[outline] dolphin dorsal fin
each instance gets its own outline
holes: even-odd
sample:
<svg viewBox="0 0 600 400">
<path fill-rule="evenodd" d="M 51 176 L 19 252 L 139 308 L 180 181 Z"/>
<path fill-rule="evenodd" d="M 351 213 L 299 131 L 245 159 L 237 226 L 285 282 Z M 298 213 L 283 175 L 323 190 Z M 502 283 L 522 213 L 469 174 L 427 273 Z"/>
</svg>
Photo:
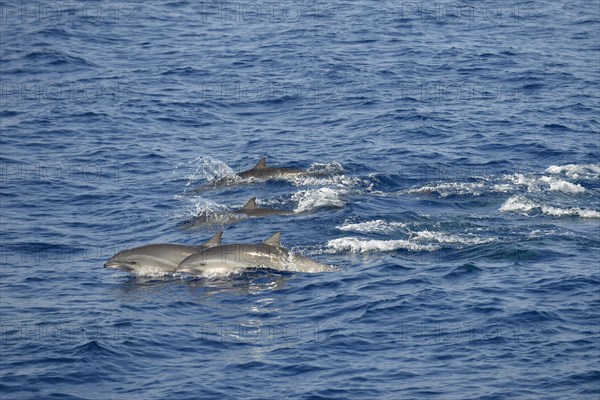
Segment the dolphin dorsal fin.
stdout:
<svg viewBox="0 0 600 400">
<path fill-rule="evenodd" d="M 264 157 L 262 157 L 252 169 L 263 169 L 268 168 L 266 164 L 266 158 Z"/>
<path fill-rule="evenodd" d="M 220 246 L 221 244 L 221 239 L 223 232 L 224 231 L 219 231 L 221 232 L 217 232 L 213 237 L 203 244 L 204 246 L 209 247 Z"/>
<path fill-rule="evenodd" d="M 281 246 L 280 242 L 281 236 L 281 232 L 277 232 L 263 242 L 266 244 L 277 246 Z"/>
<path fill-rule="evenodd" d="M 252 197 L 254 198 L 249 199 L 247 203 L 241 208 L 245 210 L 256 209 L 256 197 Z"/>
</svg>

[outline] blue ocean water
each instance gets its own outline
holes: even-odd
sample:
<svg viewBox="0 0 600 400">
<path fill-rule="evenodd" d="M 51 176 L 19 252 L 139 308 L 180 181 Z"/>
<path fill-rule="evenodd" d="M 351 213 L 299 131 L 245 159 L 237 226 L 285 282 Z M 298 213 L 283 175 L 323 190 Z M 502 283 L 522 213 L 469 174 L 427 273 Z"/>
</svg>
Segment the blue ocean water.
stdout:
<svg viewBox="0 0 600 400">
<path fill-rule="evenodd" d="M 399 2 L 362 0 L 353 2 L 0 2 L 1 143 L 0 391 L 1 399 L 424 399 L 597 399 L 600 393 L 600 2 Z M 225 243 L 258 242 L 282 230 L 284 247 L 340 268 L 337 273 L 288 273 L 266 270 L 208 278 L 180 276 L 131 276 L 101 268 L 106 260 L 121 249 L 157 242 L 199 244 L 221 229 Z M 217 179 L 251 167 L 264 155 L 271 165 L 325 170 L 324 175 L 226 186 L 210 186 Z M 295 210 L 297 215 L 247 219 L 225 224 L 219 219 L 255 195 L 260 206 Z M 209 223 L 194 224 L 198 216 L 208 216 Z"/>
</svg>

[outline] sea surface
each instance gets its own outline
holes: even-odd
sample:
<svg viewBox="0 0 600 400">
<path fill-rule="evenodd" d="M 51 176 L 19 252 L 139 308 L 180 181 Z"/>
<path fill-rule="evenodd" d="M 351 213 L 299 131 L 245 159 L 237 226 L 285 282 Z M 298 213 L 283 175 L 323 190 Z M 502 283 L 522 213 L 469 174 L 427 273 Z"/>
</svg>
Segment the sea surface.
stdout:
<svg viewBox="0 0 600 400">
<path fill-rule="evenodd" d="M 0 2 L 0 182 L 1 186 L 0 283 L 0 398 L 12 399 L 599 399 L 600 379 L 600 1 L 448 2 L 356 1 L 352 2 L 241 2 L 150 1 L 146 2 Z M 148 243 L 200 244 L 222 229 L 224 243 L 258 243 L 280 230 L 284 247 L 339 269 L 330 273 L 283 272 L 261 269 L 207 277 L 146 274 L 131 276 L 102 267 L 115 252 Z M 318 173 L 302 177 L 221 185 L 214 183 L 251 167 L 263 156 L 271 166 L 305 168 Z M 295 210 L 294 215 L 231 220 L 231 214 L 253 196 L 261 207 Z"/>
</svg>

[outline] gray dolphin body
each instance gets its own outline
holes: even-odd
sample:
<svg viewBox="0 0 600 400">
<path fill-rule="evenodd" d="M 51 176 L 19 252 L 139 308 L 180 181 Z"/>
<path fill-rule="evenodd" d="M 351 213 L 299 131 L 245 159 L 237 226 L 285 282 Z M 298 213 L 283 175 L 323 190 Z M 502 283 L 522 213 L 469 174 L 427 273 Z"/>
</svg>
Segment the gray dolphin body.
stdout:
<svg viewBox="0 0 600 400">
<path fill-rule="evenodd" d="M 244 179 L 250 178 L 269 179 L 303 175 L 308 173 L 308 171 L 302 169 L 294 168 L 280 168 L 267 166 L 266 162 L 266 158 L 261 158 L 258 162 L 253 168 L 249 170 L 243 171 L 237 174 L 240 177 Z"/>
<path fill-rule="evenodd" d="M 256 198 L 251 198 L 243 207 L 237 210 L 221 214 L 206 214 L 197 216 L 185 224 L 184 226 L 190 228 L 207 224 L 223 224 L 221 225 L 237 222 L 244 216 L 251 217 L 265 217 L 273 215 L 292 215 L 297 214 L 292 210 L 262 208 L 258 208 L 256 205 Z"/>
<path fill-rule="evenodd" d="M 335 267 L 319 263 L 303 256 L 289 251 L 281 246 L 280 241 L 281 234 L 278 232 L 261 244 L 231 244 L 213 247 L 191 255 L 182 261 L 177 268 L 176 272 L 188 273 L 197 275 L 206 274 L 219 274 L 226 273 L 241 269 L 262 268 L 268 268 L 280 271 L 307 272 L 329 272 L 336 271 Z"/>
<path fill-rule="evenodd" d="M 266 158 L 262 157 L 253 168 L 238 173 L 234 176 L 227 176 L 212 182 L 207 183 L 191 190 L 190 193 L 196 193 L 213 188 L 221 186 L 248 184 L 255 183 L 256 180 L 261 181 L 272 179 L 292 178 L 302 176 L 319 176 L 328 175 L 329 173 L 325 172 L 313 171 L 297 168 L 271 167 L 266 164 Z"/>
<path fill-rule="evenodd" d="M 256 199 L 257 198 L 253 197 L 240 209 L 233 212 L 235 214 L 243 214 L 252 217 L 261 217 L 273 215 L 293 215 L 295 211 L 291 210 L 275 209 L 261 208 L 257 208 L 256 203 Z"/>
<path fill-rule="evenodd" d="M 165 244 L 151 244 L 121 251 L 109 259 L 104 265 L 105 268 L 120 270 L 133 274 L 144 273 L 173 273 L 181 261 L 192 254 L 196 253 L 211 247 L 221 245 L 221 241 L 222 231 L 213 236 L 210 240 L 201 245 Z"/>
</svg>

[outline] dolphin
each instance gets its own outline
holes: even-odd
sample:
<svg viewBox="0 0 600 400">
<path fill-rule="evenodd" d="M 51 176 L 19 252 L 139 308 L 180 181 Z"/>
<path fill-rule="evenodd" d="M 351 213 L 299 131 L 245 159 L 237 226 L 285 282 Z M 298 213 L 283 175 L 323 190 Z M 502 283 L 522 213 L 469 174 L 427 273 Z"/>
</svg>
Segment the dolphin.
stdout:
<svg viewBox="0 0 600 400">
<path fill-rule="evenodd" d="M 255 196 L 253 197 L 241 208 L 236 210 L 224 213 L 204 214 L 194 217 L 182 226 L 190 228 L 207 224 L 221 224 L 221 225 L 233 223 L 239 221 L 245 216 L 248 217 L 264 217 L 272 215 L 292 215 L 297 214 L 292 210 L 261 208 L 257 208 Z"/>
<path fill-rule="evenodd" d="M 262 157 L 257 163 L 254 167 L 248 170 L 237 173 L 237 176 L 244 179 L 250 178 L 269 179 L 275 178 L 290 177 L 302 175 L 308 173 L 308 171 L 302 169 L 294 168 L 283 168 L 273 167 L 267 166 L 265 157 Z"/>
<path fill-rule="evenodd" d="M 173 273 L 180 262 L 190 255 L 214 246 L 220 246 L 221 242 L 222 232 L 218 232 L 210 239 L 202 245 L 164 244 L 152 244 L 124 250 L 116 254 L 112 257 L 104 264 L 104 268 L 120 270 L 133 274 L 141 273 Z"/>
<path fill-rule="evenodd" d="M 253 197 L 240 209 L 233 212 L 235 214 L 244 214 L 251 217 L 262 217 L 272 215 L 293 215 L 295 211 L 291 210 L 275 209 L 261 208 L 257 208 L 256 201 L 256 197 Z"/>
<path fill-rule="evenodd" d="M 191 255 L 182 261 L 177 268 L 176 272 L 186 273 L 198 275 L 205 274 L 218 274 L 227 273 L 242 269 L 261 268 L 267 268 L 280 271 L 309 272 L 331 272 L 337 270 L 333 266 L 322 264 L 283 248 L 280 243 L 281 233 L 278 232 L 260 244 L 230 244 L 213 247 Z"/>
<path fill-rule="evenodd" d="M 191 194 L 202 192 L 209 189 L 224 186 L 246 184 L 254 183 L 258 180 L 263 181 L 271 179 L 279 179 L 306 176 L 322 176 L 340 173 L 335 171 L 329 172 L 327 171 L 309 170 L 297 168 L 275 167 L 271 167 L 266 164 L 266 158 L 262 157 L 253 168 L 238 173 L 234 175 L 229 175 L 214 181 L 208 182 L 189 191 Z"/>
</svg>

